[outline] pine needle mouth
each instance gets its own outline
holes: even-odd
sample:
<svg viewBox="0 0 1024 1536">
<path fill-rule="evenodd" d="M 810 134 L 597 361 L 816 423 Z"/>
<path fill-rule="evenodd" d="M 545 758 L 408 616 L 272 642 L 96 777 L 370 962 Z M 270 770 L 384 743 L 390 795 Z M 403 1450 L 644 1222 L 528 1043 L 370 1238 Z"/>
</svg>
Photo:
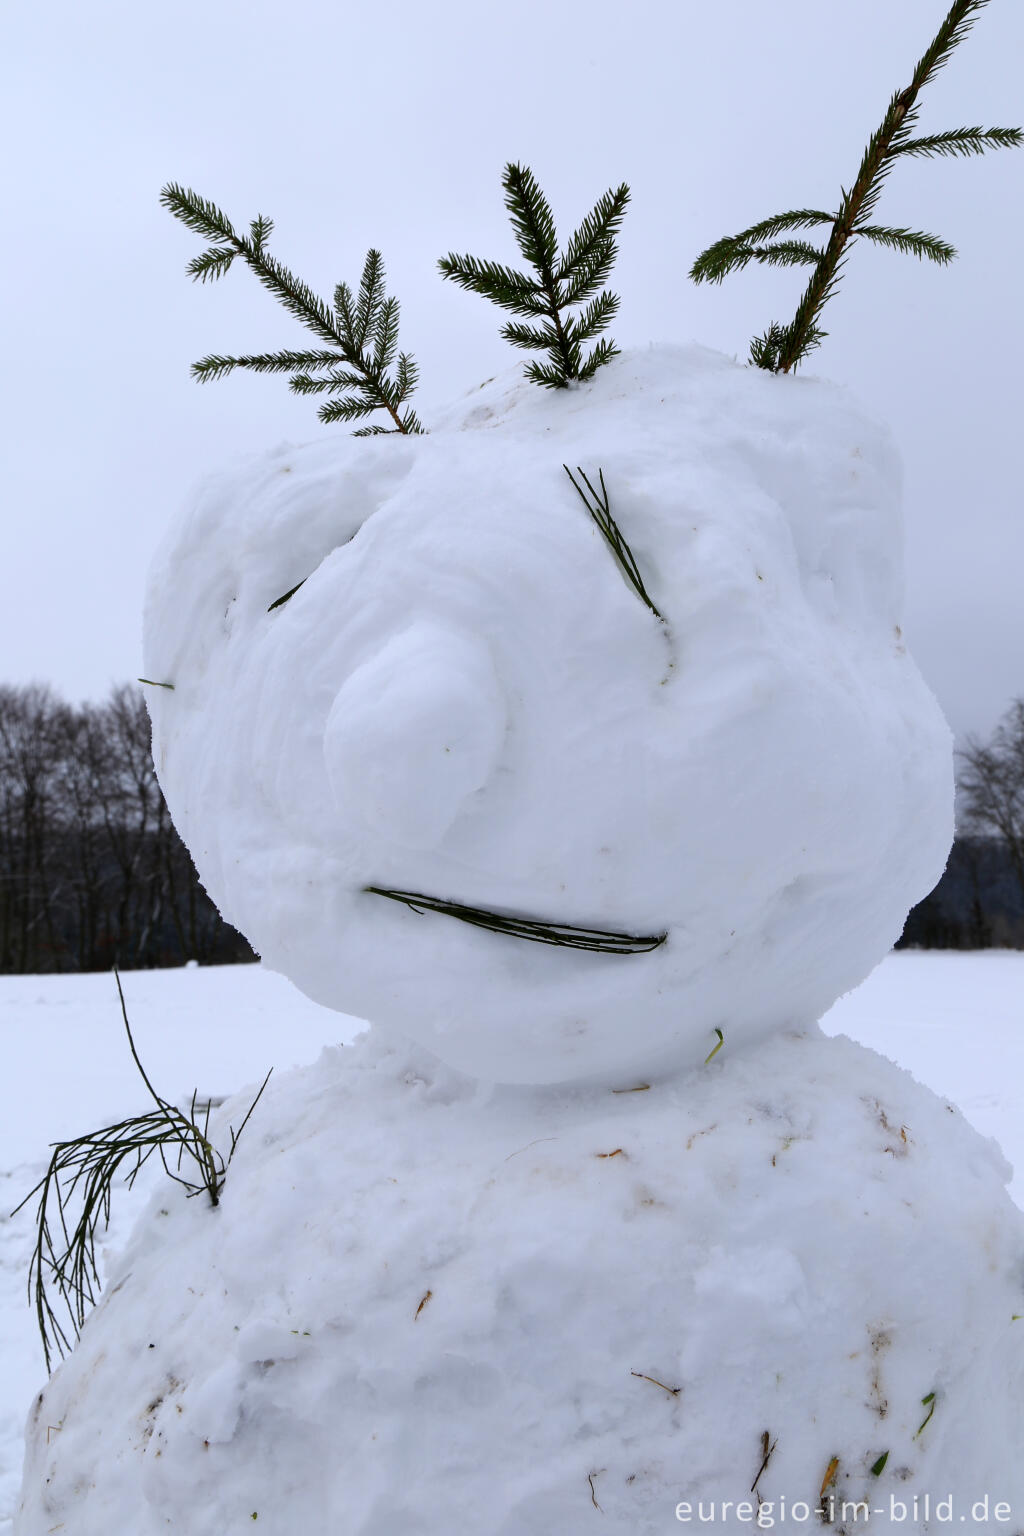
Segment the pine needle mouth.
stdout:
<svg viewBox="0 0 1024 1536">
<path fill-rule="evenodd" d="M 506 936 L 550 945 L 611 954 L 634 954 L 650 952 L 662 945 L 668 937 L 667 932 L 651 935 L 634 935 L 623 932 L 587 928 L 530 918 L 479 908 L 418 893 L 367 886 L 364 891 L 402 903 L 418 913 L 433 912 Z"/>
</svg>

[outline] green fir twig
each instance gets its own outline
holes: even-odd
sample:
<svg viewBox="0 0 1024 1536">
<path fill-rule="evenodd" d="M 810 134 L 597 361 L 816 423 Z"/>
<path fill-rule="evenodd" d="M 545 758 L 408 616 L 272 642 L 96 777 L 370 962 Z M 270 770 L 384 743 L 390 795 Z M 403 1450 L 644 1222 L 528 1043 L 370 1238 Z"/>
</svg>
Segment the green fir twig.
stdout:
<svg viewBox="0 0 1024 1536">
<path fill-rule="evenodd" d="M 568 466 L 563 464 L 564 469 L 593 521 L 602 534 L 628 582 L 659 621 L 665 622 L 663 616 L 653 602 L 646 589 L 633 554 L 611 514 L 608 495 L 602 471 L 599 467 L 600 493 L 596 490 L 584 471 L 577 465 L 577 471 L 584 483 L 586 490 L 578 483 Z"/>
<path fill-rule="evenodd" d="M 188 1197 L 205 1194 L 216 1207 L 241 1133 L 269 1081 L 269 1071 L 237 1130 L 229 1127 L 230 1147 L 225 1159 L 211 1143 L 208 1131 L 210 1102 L 198 1112 L 195 1092 L 187 1114 L 158 1094 L 142 1065 L 131 1030 L 119 976 L 114 972 L 130 1052 L 155 1108 L 54 1146 L 47 1172 L 11 1214 L 17 1214 L 37 1193 L 36 1236 L 28 1277 L 29 1299 L 35 1310 L 48 1373 L 55 1356 L 68 1354 L 101 1290 L 96 1254 L 96 1240 L 109 1224 L 112 1189 L 119 1174 L 129 1190 L 152 1155 L 156 1152 L 168 1177 L 184 1188 Z"/>
<path fill-rule="evenodd" d="M 900 157 L 970 157 L 994 148 L 1019 146 L 1024 140 L 1022 129 L 966 127 L 922 137 L 911 136 L 919 115 L 917 97 L 967 35 L 988 0 L 956 0 L 916 67 L 909 85 L 893 96 L 882 122 L 869 141 L 851 189 L 843 189 L 838 210 L 799 209 L 771 217 L 710 245 L 695 261 L 689 275 L 697 283 L 718 282 L 752 262 L 771 265 L 807 265 L 813 269 L 793 319 L 787 326 L 775 322 L 751 342 L 750 362 L 774 372 L 791 372 L 818 346 L 827 334 L 819 324 L 823 309 L 836 290 L 851 246 L 860 238 L 946 266 L 956 255 L 954 247 L 937 236 L 906 228 L 877 225 L 870 220 L 889 172 Z M 791 232 L 829 226 L 824 246 L 791 237 Z"/>
<path fill-rule="evenodd" d="M 452 253 L 438 262 L 442 275 L 467 290 L 479 294 L 530 323 L 507 322 L 500 335 L 519 348 L 547 353 L 547 363 L 531 362 L 525 369 L 526 378 L 547 388 L 560 388 L 592 378 L 597 369 L 619 353 L 613 341 L 601 339 L 587 355 L 583 345 L 603 333 L 618 309 L 619 298 L 603 286 L 618 255 L 616 240 L 631 195 L 626 183 L 603 194 L 560 254 L 552 209 L 529 168 L 509 162 L 504 169 L 502 184 L 517 243 L 532 272 L 522 272 L 502 264 Z"/>
<path fill-rule="evenodd" d="M 290 388 L 297 394 L 326 394 L 332 397 L 320 405 L 318 414 L 323 423 L 359 420 L 383 409 L 395 424 L 390 428 L 376 423 L 360 428 L 354 436 L 388 433 L 420 434 L 424 429 L 407 402 L 416 388 L 418 369 L 410 353 L 398 352 L 399 302 L 385 293 L 383 260 L 378 249 L 368 250 L 357 295 L 345 282 L 335 286 L 333 309 L 267 251 L 266 242 L 273 228 L 272 221 L 260 215 L 251 223 L 249 236 L 239 236 L 221 208 L 190 190 L 171 182 L 161 190 L 161 203 L 181 222 L 215 244 L 190 262 L 186 271 L 199 282 L 221 278 L 240 256 L 264 286 L 324 345 L 316 349 L 236 356 L 211 354 L 192 365 L 192 376 L 204 383 L 222 377 L 239 367 L 258 373 L 291 373 Z"/>
<path fill-rule="evenodd" d="M 517 938 L 556 946 L 607 953 L 628 954 L 648 952 L 666 942 L 667 933 L 639 936 L 621 932 L 586 928 L 511 915 L 429 896 L 419 893 L 367 886 L 364 891 L 402 903 L 418 913 L 431 912 L 449 916 L 489 931 Z"/>
</svg>

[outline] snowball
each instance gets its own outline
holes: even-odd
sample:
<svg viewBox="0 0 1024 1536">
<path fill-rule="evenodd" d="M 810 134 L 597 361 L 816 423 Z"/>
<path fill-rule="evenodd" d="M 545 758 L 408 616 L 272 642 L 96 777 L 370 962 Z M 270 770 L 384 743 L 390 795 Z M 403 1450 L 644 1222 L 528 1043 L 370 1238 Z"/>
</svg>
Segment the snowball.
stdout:
<svg viewBox="0 0 1024 1536">
<path fill-rule="evenodd" d="M 741 367 L 701 348 L 655 348 L 620 356 L 585 386 L 546 392 L 510 376 L 489 383 L 424 438 L 329 436 L 304 449 L 283 450 L 208 483 L 168 536 L 152 570 L 146 613 L 146 675 L 174 686 L 149 690 L 157 768 L 175 821 L 215 902 L 264 957 L 317 1001 L 407 1034 L 462 1070 L 509 1083 L 656 1074 L 703 1061 L 722 1031 L 731 1045 L 814 1020 L 869 972 L 898 936 L 907 911 L 939 878 L 953 829 L 950 735 L 902 642 L 898 468 L 890 439 L 834 386 Z M 450 913 L 406 906 L 378 892 L 395 891 L 515 919 L 626 935 L 625 953 L 589 952 L 483 930 Z M 629 583 L 562 466 L 600 483 L 662 623 Z"/>
<path fill-rule="evenodd" d="M 271 1536 L 594 1536 L 662 1536 L 677 1528 L 676 1505 L 715 1502 L 722 1532 L 756 1528 L 736 1505 L 762 1497 L 762 1529 L 860 1531 L 867 1521 L 842 1515 L 842 1503 L 870 1502 L 872 1531 L 933 1531 L 936 1500 L 951 1499 L 954 1524 L 987 1497 L 994 1528 L 1017 1530 L 1024 1519 L 1024 1320 L 1024 1218 L 1005 1194 L 1006 1162 L 952 1108 L 876 1053 L 813 1029 L 736 1052 L 725 1046 L 707 1067 L 645 1090 L 485 1088 L 376 1031 L 271 1084 L 244 1133 L 217 1210 L 165 1192 L 152 1204 L 71 1358 L 57 1371 L 31 1414 L 23 1501 L 14 1536 L 65 1528 L 76 1536 L 153 1536 L 170 1528 L 200 1536 L 255 1529 Z M 829 1477 L 837 1518 L 823 1528 L 815 1511 Z M 221 1111 L 218 1139 L 249 1103 L 245 1095 Z M 1009 1504 L 1014 1523 L 995 1525 L 995 1504 Z"/>
</svg>

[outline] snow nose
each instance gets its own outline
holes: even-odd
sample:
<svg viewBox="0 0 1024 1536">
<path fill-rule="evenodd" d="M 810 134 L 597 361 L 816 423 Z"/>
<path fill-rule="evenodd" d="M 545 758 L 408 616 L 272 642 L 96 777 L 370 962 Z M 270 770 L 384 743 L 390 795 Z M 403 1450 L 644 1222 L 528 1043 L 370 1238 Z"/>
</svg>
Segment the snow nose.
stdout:
<svg viewBox="0 0 1024 1536">
<path fill-rule="evenodd" d="M 386 843 L 416 849 L 432 848 L 441 841 L 470 798 L 485 786 L 500 756 L 507 725 L 505 702 L 488 649 L 478 638 L 428 619 L 409 624 L 354 670 L 337 693 L 326 723 L 324 745 L 326 766 L 337 809 L 346 822 L 354 817 Z"/>
</svg>

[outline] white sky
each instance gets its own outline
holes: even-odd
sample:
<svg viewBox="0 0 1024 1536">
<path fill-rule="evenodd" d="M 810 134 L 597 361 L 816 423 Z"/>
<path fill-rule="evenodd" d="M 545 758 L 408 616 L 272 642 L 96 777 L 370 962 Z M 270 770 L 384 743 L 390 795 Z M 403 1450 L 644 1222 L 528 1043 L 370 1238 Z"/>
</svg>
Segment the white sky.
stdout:
<svg viewBox="0 0 1024 1536">
<path fill-rule="evenodd" d="M 332 431 L 278 379 L 237 377 L 201 388 L 189 379 L 189 363 L 205 353 L 301 345 L 306 335 L 240 266 L 218 284 L 193 287 L 182 271 L 202 243 L 158 206 L 160 185 L 174 179 L 219 202 L 239 227 L 261 211 L 277 221 L 271 249 L 321 293 L 358 279 L 367 246 L 380 245 L 402 310 L 402 343 L 421 363 L 420 414 L 516 361 L 492 307 L 437 278 L 435 260 L 451 249 L 513 260 L 499 174 L 510 158 L 531 164 L 567 234 L 605 188 L 626 179 L 634 189 L 614 281 L 623 303 L 612 332 L 620 345 L 696 340 L 745 357 L 750 334 L 791 315 L 805 275 L 757 270 L 699 290 L 685 278 L 694 256 L 711 240 L 788 206 L 835 206 L 839 183 L 852 181 L 866 138 L 944 16 L 948 0 L 522 0 L 510 10 L 471 0 L 391 0 L 386 7 L 325 0 L 177 0 L 168 8 L 126 0 L 35 0 L 6 7 L 0 23 L 4 320 L 2 557 L 0 681 L 48 680 L 70 698 L 95 696 L 140 670 L 139 618 L 146 563 L 169 518 L 197 478 L 237 452 Z M 908 546 L 907 635 L 956 731 L 987 731 L 1013 695 L 1024 694 L 1024 541 L 1019 468 L 1022 332 L 1019 239 L 1024 151 L 1001 151 L 973 161 L 910 161 L 893 171 L 877 220 L 936 231 L 960 248 L 960 261 L 944 270 L 859 245 L 825 323 L 833 331 L 811 369 L 852 386 L 894 428 L 905 457 Z M 925 94 L 921 130 L 1024 123 L 1024 9 L 1017 0 L 994 0 L 959 53 Z"/>
</svg>

